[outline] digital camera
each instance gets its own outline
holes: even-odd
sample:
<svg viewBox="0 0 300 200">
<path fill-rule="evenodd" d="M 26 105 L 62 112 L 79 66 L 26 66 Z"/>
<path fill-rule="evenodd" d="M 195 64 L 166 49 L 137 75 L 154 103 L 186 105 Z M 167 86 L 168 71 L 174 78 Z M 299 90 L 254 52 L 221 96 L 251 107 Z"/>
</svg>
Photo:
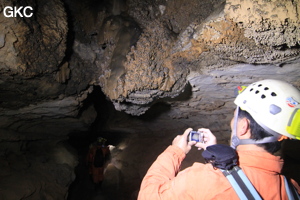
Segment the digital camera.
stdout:
<svg viewBox="0 0 300 200">
<path fill-rule="evenodd" d="M 188 142 L 193 141 L 199 142 L 203 143 L 204 139 L 204 135 L 203 132 L 193 131 L 191 131 L 188 136 Z"/>
</svg>

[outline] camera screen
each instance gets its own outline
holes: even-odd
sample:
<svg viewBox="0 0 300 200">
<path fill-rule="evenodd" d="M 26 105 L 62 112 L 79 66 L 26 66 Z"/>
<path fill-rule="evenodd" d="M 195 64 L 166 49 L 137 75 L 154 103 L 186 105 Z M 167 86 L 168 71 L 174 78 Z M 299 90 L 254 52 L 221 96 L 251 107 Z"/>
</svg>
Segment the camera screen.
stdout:
<svg viewBox="0 0 300 200">
<path fill-rule="evenodd" d="M 192 131 L 191 131 L 188 138 L 188 141 L 190 141 L 203 142 L 203 136 L 202 132 Z"/>
<path fill-rule="evenodd" d="M 200 134 L 198 133 L 191 133 L 191 137 L 192 141 L 199 141 L 200 139 Z"/>
</svg>

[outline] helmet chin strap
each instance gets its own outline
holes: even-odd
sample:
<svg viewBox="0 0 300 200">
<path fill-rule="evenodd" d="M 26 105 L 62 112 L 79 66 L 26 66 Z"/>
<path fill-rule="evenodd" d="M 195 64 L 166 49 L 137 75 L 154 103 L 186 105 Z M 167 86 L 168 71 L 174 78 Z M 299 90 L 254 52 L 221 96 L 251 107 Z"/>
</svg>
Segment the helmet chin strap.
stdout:
<svg viewBox="0 0 300 200">
<path fill-rule="evenodd" d="M 280 135 L 276 133 L 273 132 L 272 136 L 266 137 L 262 139 L 258 140 L 248 139 L 239 139 L 237 136 L 237 126 L 239 110 L 239 106 L 237 106 L 234 118 L 233 133 L 231 139 L 231 147 L 235 149 L 238 145 L 253 144 L 260 144 L 273 142 L 278 141 L 278 140 L 280 137 Z M 270 131 L 266 130 L 269 131 L 267 132 L 271 132 L 271 129 Z M 266 129 L 266 127 L 262 127 Z"/>
<path fill-rule="evenodd" d="M 234 149 L 236 149 L 237 146 L 240 145 L 240 141 L 241 141 L 237 136 L 236 134 L 237 130 L 237 125 L 239 110 L 239 106 L 237 106 L 236 111 L 234 117 L 234 123 L 233 128 L 232 132 L 233 131 L 231 139 L 231 147 Z"/>
</svg>

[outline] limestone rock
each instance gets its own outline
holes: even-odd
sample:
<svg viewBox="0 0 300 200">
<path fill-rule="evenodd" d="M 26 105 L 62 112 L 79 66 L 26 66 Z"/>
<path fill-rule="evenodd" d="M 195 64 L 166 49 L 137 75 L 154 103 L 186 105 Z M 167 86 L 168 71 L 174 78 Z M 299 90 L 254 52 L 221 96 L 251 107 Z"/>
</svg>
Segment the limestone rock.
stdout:
<svg viewBox="0 0 300 200">
<path fill-rule="evenodd" d="M 66 197 L 68 187 L 73 180 L 77 156 L 64 142 L 70 135 L 83 134 L 98 134 L 98 131 L 110 131 L 108 135 L 115 140 L 115 131 L 122 140 L 131 140 L 125 148 L 123 144 L 116 144 L 119 154 L 113 159 L 110 186 L 117 184 L 136 194 L 138 182 L 152 159 L 168 145 L 175 135 L 180 134 L 186 127 L 208 127 L 215 133 L 221 143 L 226 143 L 230 133 L 229 123 L 234 106 L 232 89 L 239 85 L 246 85 L 254 81 L 269 78 L 286 80 L 300 88 L 299 69 L 299 1 L 261 0 L 256 1 L 244 0 L 196 0 L 154 1 L 132 0 L 97 1 L 65 0 L 28 0 L 22 1 L 10 0 L 0 0 L 0 158 L 5 162 L 0 162 L 0 175 L 1 197 L 13 199 L 62 199 Z M 24 5 L 31 5 L 34 10 L 34 18 L 4 18 L 3 7 L 10 5 Z M 155 151 L 150 148 L 156 145 Z M 13 194 L 9 191 L 20 191 Z M 186 158 L 191 162 L 193 158 Z M 122 176 L 126 177 L 123 183 Z"/>
<path fill-rule="evenodd" d="M 278 0 L 264 1 L 262 0 L 253 2 L 249 0 L 243 1 L 232 1 L 230 0 L 226 2 L 225 13 L 235 22 L 239 24 L 239 26 L 245 29 L 245 37 L 255 40 L 256 44 L 261 45 L 275 47 L 278 49 L 282 49 L 288 47 L 290 48 L 299 45 L 300 38 L 299 17 L 299 1 L 285 1 L 283 2 Z"/>
<path fill-rule="evenodd" d="M 22 2 L 26 5 L 30 5 L 33 9 L 35 17 L 25 18 L 6 18 L 1 11 L 0 20 L 1 25 L 0 30 L 1 34 L 0 61 L 0 78 L 1 76 L 0 87 L 3 95 L 0 98 L 1 107 L 12 108 L 19 108 L 42 99 L 48 98 L 52 95 L 57 95 L 62 86 L 54 82 L 52 75 L 59 67 L 65 56 L 67 35 L 68 29 L 66 12 L 63 4 L 60 0 L 46 1 L 41 1 L 37 2 L 29 0 Z M 12 1 L 0 1 L 0 8 L 8 6 L 20 5 Z M 14 98 L 21 95 L 23 99 Z M 22 84 L 25 82 L 30 84 Z"/>
</svg>

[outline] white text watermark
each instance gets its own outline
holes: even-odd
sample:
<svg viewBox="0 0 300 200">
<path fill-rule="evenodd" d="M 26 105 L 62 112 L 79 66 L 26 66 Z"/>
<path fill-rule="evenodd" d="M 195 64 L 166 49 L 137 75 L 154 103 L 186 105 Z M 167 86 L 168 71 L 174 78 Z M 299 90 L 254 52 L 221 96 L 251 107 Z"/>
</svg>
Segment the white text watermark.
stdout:
<svg viewBox="0 0 300 200">
<path fill-rule="evenodd" d="M 27 18 L 32 17 L 33 13 L 33 8 L 31 6 L 27 6 L 23 7 L 23 6 L 18 7 L 14 6 L 15 7 L 10 6 L 6 6 L 3 11 L 4 16 L 9 18 L 12 17 L 25 17 Z"/>
</svg>

